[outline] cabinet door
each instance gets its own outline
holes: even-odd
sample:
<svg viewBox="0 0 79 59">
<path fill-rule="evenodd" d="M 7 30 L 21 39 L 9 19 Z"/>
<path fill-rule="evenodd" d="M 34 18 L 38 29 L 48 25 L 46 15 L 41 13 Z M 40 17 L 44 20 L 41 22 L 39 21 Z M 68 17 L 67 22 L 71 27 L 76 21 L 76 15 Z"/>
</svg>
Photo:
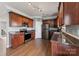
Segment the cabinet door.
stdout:
<svg viewBox="0 0 79 59">
<path fill-rule="evenodd" d="M 27 25 L 28 23 L 28 19 L 24 17 L 23 18 L 23 23 L 24 21 Z"/>
<path fill-rule="evenodd" d="M 12 35 L 12 41 L 11 39 L 12 44 L 12 48 L 15 48 L 19 46 L 24 43 L 24 33 L 22 33 L 24 32 Z"/>
<path fill-rule="evenodd" d="M 24 42 L 24 33 L 22 32 L 21 31 L 18 35 L 18 41 L 19 45 L 23 44 Z"/>
<path fill-rule="evenodd" d="M 67 14 L 70 18 L 69 17 L 70 21 L 70 25 L 78 25 L 79 23 L 79 18 L 78 20 L 79 16 L 78 13 L 79 15 L 79 3 L 73 2 L 65 2 L 64 5 L 63 9 L 64 7 L 64 16 L 67 16 Z"/>
<path fill-rule="evenodd" d="M 51 20 L 49 19 L 45 20 L 43 20 L 43 24 L 51 24 Z"/>
<path fill-rule="evenodd" d="M 35 31 L 31 32 L 31 39 L 34 40 L 35 38 Z"/>
<path fill-rule="evenodd" d="M 23 17 L 23 22 L 24 26 L 28 26 L 28 19 L 25 17 Z"/>
<path fill-rule="evenodd" d="M 55 24 L 56 22 L 55 26 L 57 23 L 57 26 L 60 26 L 64 24 L 64 23 L 63 19 L 64 21 L 63 16 L 63 4 L 62 1 L 59 5 L 58 14 L 57 20 L 55 20 Z"/>
<path fill-rule="evenodd" d="M 75 12 L 76 10 L 75 14 L 76 12 L 75 19 L 76 19 L 75 22 L 76 25 L 79 24 L 79 2 L 76 2 L 75 10 L 76 8 Z M 73 22 L 74 22 L 74 21 L 73 20 Z"/>
<path fill-rule="evenodd" d="M 22 26 L 23 18 L 23 17 L 19 15 L 12 12 L 10 14 L 9 12 L 10 20 L 10 25 L 13 26 Z"/>
<path fill-rule="evenodd" d="M 28 27 L 33 27 L 33 20 L 29 19 L 28 23 Z"/>
<path fill-rule="evenodd" d="M 18 16 L 18 21 L 17 19 L 19 26 L 22 26 L 23 21 L 23 17 L 19 15 Z"/>
<path fill-rule="evenodd" d="M 9 13 L 9 18 L 10 18 L 9 22 L 10 26 L 16 26 L 13 24 L 17 24 L 17 20 L 18 18 L 16 17 L 18 16 L 13 13 Z"/>
<path fill-rule="evenodd" d="M 19 46 L 18 41 L 18 36 L 17 35 L 13 35 L 12 38 L 11 42 L 12 44 L 12 48 L 15 48 Z"/>
<path fill-rule="evenodd" d="M 63 10 L 59 15 L 57 22 L 57 24 L 61 26 L 63 23 L 64 25 L 63 16 Z"/>
</svg>

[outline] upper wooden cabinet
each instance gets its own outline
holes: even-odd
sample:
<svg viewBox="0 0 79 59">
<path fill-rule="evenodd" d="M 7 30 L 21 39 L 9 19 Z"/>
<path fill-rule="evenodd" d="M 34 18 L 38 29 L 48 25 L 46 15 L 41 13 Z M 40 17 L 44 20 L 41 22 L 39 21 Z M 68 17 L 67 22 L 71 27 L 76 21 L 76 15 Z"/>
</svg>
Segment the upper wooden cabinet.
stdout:
<svg viewBox="0 0 79 59">
<path fill-rule="evenodd" d="M 49 20 L 47 19 L 48 20 L 43 20 L 43 24 L 50 24 L 51 22 L 49 18 Z"/>
<path fill-rule="evenodd" d="M 28 23 L 28 27 L 33 27 L 33 20 L 31 19 L 29 19 Z"/>
<path fill-rule="evenodd" d="M 20 25 L 18 26 L 22 26 L 23 21 L 23 17 L 19 15 L 17 15 L 17 19 L 16 22 Z"/>
<path fill-rule="evenodd" d="M 15 26 L 15 27 L 19 26 L 23 26 L 27 25 L 29 27 L 33 27 L 33 20 L 29 18 L 23 16 L 13 12 L 9 12 L 9 16 L 10 22 L 9 21 L 10 26 Z"/>
<path fill-rule="evenodd" d="M 58 27 L 59 26 L 60 26 L 64 24 L 64 23 L 63 19 L 64 21 L 63 16 L 63 3 L 60 3 L 59 5 L 58 16 L 56 22 Z"/>
<path fill-rule="evenodd" d="M 10 20 L 9 24 L 10 22 L 10 26 L 21 26 L 22 24 L 22 19 L 23 17 L 17 14 L 10 12 L 9 14 Z"/>
<path fill-rule="evenodd" d="M 64 4 L 63 7 L 64 8 L 64 20 L 66 21 L 66 20 L 68 20 L 68 22 L 70 22 L 70 24 L 69 25 L 78 25 L 79 24 L 79 3 L 76 2 L 64 2 L 63 4 Z M 69 19 L 69 20 L 68 20 Z"/>
<path fill-rule="evenodd" d="M 23 24 L 24 22 L 28 24 L 28 20 L 29 21 L 27 18 L 23 17 Z"/>
<path fill-rule="evenodd" d="M 54 19 L 47 19 L 42 21 L 44 25 L 45 24 L 49 24 L 50 27 L 53 27 L 54 25 Z"/>
</svg>

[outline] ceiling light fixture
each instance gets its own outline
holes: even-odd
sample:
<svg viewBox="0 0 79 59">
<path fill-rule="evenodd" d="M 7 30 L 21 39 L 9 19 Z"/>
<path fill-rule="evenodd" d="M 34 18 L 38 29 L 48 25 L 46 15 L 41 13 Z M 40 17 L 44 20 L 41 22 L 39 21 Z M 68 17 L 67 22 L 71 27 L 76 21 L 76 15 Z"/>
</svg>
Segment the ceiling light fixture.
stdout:
<svg viewBox="0 0 79 59">
<path fill-rule="evenodd" d="M 32 9 L 36 9 L 40 12 L 42 12 L 42 9 L 39 8 L 35 6 L 30 2 L 28 2 L 28 5 L 30 5 L 34 8 Z"/>
<path fill-rule="evenodd" d="M 32 5 L 32 3 L 30 2 L 28 2 L 28 5 Z"/>
<path fill-rule="evenodd" d="M 38 10 L 42 15 L 43 18 L 44 14 L 43 12 L 45 10 L 34 5 L 30 2 L 28 2 L 28 5 L 32 6 L 33 10 Z"/>
</svg>

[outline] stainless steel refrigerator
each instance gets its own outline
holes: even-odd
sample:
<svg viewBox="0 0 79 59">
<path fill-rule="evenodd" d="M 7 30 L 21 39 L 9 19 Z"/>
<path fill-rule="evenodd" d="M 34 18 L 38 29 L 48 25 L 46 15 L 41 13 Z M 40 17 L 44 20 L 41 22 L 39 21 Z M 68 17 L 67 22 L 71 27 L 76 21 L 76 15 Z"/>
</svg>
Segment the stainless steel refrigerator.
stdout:
<svg viewBox="0 0 79 59">
<path fill-rule="evenodd" d="M 45 40 L 49 39 L 49 24 L 43 24 L 42 27 L 42 39 L 47 39 Z"/>
</svg>

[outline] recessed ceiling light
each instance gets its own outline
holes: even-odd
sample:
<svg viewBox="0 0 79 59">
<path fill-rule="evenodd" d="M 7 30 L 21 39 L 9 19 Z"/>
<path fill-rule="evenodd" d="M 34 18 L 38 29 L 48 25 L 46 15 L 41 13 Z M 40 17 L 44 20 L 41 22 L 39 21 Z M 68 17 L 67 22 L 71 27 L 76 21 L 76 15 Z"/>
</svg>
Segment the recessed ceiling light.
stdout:
<svg viewBox="0 0 79 59">
<path fill-rule="evenodd" d="M 32 5 L 32 3 L 30 2 L 28 2 L 28 5 Z"/>
</svg>

